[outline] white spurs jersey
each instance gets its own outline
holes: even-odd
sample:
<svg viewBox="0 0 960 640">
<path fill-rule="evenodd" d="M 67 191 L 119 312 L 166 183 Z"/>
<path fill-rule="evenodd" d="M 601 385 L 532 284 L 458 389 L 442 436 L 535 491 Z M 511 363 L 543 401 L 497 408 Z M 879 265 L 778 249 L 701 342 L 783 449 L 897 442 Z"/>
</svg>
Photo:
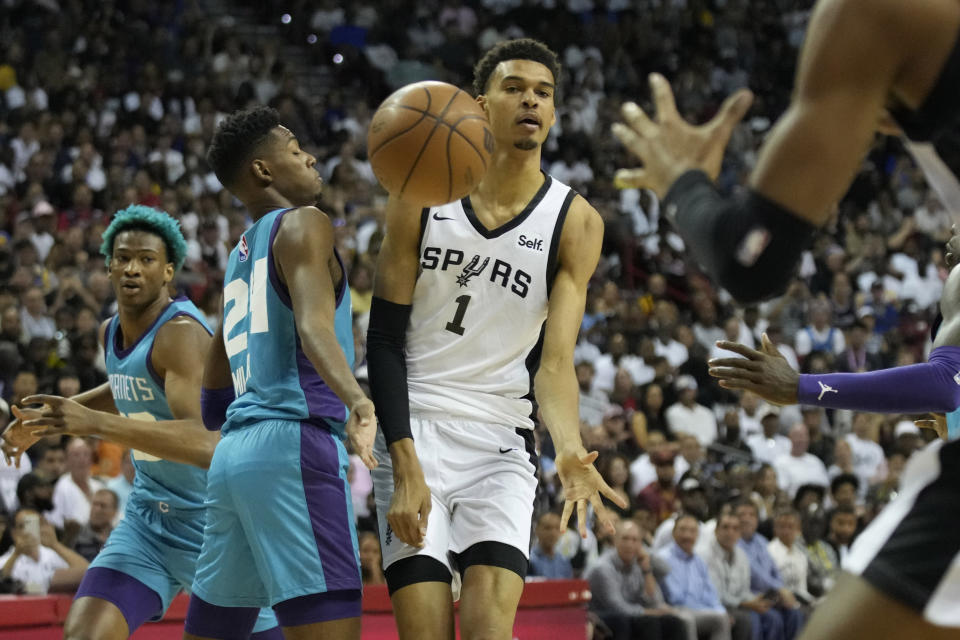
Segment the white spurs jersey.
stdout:
<svg viewBox="0 0 960 640">
<path fill-rule="evenodd" d="M 533 377 L 539 363 L 550 290 L 556 270 L 559 241 L 566 214 L 576 193 L 567 186 L 547 176 L 541 188 L 521 213 L 497 229 L 487 230 L 476 217 L 468 198 L 422 211 L 419 276 L 414 291 L 410 321 L 406 335 L 406 357 L 411 413 L 434 414 L 526 429 L 533 428 Z"/>
</svg>

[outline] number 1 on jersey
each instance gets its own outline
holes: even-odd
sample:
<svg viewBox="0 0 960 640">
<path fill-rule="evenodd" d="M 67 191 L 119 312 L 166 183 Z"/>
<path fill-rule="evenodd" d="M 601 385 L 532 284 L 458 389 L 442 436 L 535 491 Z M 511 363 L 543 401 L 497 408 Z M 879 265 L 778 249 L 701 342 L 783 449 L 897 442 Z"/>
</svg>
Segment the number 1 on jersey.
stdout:
<svg viewBox="0 0 960 640">
<path fill-rule="evenodd" d="M 468 295 L 461 295 L 455 299 L 458 305 L 457 309 L 451 322 L 446 323 L 445 329 L 458 335 L 463 336 L 465 329 L 462 324 L 462 323 L 467 307 L 472 297 Z"/>
</svg>

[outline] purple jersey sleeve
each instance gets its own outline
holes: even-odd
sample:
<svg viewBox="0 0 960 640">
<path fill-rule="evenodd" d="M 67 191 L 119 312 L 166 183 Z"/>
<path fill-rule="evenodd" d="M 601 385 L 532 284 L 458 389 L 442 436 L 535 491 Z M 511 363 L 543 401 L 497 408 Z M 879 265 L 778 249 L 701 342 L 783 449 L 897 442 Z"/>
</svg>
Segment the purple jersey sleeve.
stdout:
<svg viewBox="0 0 960 640">
<path fill-rule="evenodd" d="M 949 413 L 960 407 L 960 347 L 942 346 L 932 350 L 927 363 L 919 364 L 861 373 L 806 374 L 800 376 L 798 388 L 798 403 L 829 408 L 888 413 Z"/>
</svg>

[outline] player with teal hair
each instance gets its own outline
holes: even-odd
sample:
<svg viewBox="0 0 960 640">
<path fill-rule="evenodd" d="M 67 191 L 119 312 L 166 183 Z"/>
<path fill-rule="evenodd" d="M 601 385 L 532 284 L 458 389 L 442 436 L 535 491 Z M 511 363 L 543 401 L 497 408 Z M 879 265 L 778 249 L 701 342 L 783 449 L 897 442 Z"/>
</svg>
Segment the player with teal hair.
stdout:
<svg viewBox="0 0 960 640">
<path fill-rule="evenodd" d="M 167 259 L 173 266 L 175 271 L 179 271 L 185 261 L 187 249 L 187 245 L 178 221 L 166 213 L 157 209 L 143 205 L 133 204 L 117 212 L 107 229 L 103 233 L 100 251 L 105 258 L 108 268 L 110 263 L 116 237 L 120 232 L 140 230 L 151 233 L 161 238 L 165 246 Z"/>
<path fill-rule="evenodd" d="M 130 447 L 137 474 L 124 516 L 85 575 L 65 623 L 64 638 L 126 639 L 145 621 L 162 617 L 176 593 L 190 590 L 202 544 L 208 467 L 220 434 L 203 428 L 200 393 L 204 363 L 212 333 L 202 314 L 187 298 L 170 298 L 168 287 L 186 257 L 186 243 L 177 221 L 168 214 L 146 206 L 133 205 L 117 212 L 103 235 L 102 251 L 117 299 L 119 313 L 102 323 L 99 337 L 104 349 L 109 382 L 71 398 L 42 395 L 25 398 L 23 405 L 45 405 L 39 410 L 15 408 L 16 420 L 5 436 L 5 452 L 18 458 L 37 438 L 49 435 L 94 436 Z M 271 611 L 262 611 L 250 638 L 262 639 L 283 637 Z"/>
</svg>

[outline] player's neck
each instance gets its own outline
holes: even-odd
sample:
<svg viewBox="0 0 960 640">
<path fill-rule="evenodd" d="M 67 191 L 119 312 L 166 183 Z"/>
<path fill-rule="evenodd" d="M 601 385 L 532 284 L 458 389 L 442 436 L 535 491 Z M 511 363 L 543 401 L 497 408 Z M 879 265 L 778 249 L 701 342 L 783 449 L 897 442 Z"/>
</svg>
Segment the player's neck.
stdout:
<svg viewBox="0 0 960 640">
<path fill-rule="evenodd" d="M 130 308 L 120 307 L 118 312 L 123 339 L 123 348 L 127 348 L 138 340 L 150 327 L 172 300 L 169 296 L 162 296 L 143 307 Z"/>
<path fill-rule="evenodd" d="M 478 199 L 488 207 L 496 209 L 520 207 L 520 210 L 530 201 L 542 184 L 543 176 L 540 167 L 540 154 L 539 149 L 535 151 L 522 151 L 511 149 L 503 151 L 495 151 L 486 174 L 470 198 Z"/>
<path fill-rule="evenodd" d="M 286 209 L 301 206 L 296 204 L 273 189 L 266 189 L 255 194 L 238 198 L 243 202 L 253 221 L 256 222 L 271 212 L 280 209 Z"/>
</svg>

